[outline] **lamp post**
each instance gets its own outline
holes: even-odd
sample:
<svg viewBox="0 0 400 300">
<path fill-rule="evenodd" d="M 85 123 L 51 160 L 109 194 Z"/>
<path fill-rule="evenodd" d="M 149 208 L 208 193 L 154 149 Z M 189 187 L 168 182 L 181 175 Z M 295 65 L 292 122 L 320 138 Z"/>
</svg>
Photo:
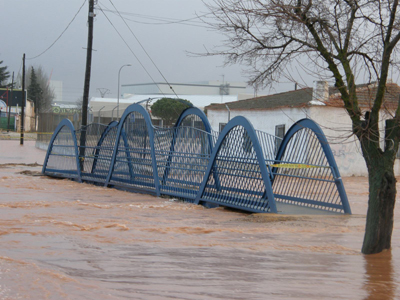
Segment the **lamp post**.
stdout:
<svg viewBox="0 0 400 300">
<path fill-rule="evenodd" d="M 105 108 L 105 106 L 103 106 L 103 107 L 99 109 L 98 114 L 98 123 L 100 124 L 101 123 L 100 120 L 100 114 L 101 110 Z"/>
<path fill-rule="evenodd" d="M 119 107 L 117 106 L 119 105 L 115 106 L 112 110 L 111 122 L 112 120 L 113 122 L 113 115 L 115 108 Z"/>
<path fill-rule="evenodd" d="M 127 66 L 131 66 L 131 64 L 126 64 L 120 67 L 122 68 L 119 69 L 118 76 L 118 88 L 117 105 L 117 122 L 119 118 L 119 105 L 120 89 L 120 73 L 123 67 Z"/>
</svg>

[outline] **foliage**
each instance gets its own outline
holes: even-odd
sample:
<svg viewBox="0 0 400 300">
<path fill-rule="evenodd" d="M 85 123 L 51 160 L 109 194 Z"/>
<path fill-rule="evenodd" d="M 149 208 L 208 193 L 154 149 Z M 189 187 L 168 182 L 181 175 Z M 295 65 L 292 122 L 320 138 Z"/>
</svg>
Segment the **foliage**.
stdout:
<svg viewBox="0 0 400 300">
<path fill-rule="evenodd" d="M 75 104 L 76 108 L 81 110 L 82 109 L 83 101 L 83 96 L 81 96 L 77 98 Z"/>
<path fill-rule="evenodd" d="M 399 1 L 337 0 L 326 1 L 322 0 L 251 0 L 247 1 L 231 0 L 212 0 L 208 5 L 212 18 L 203 20 L 228 37 L 221 49 L 204 55 L 224 55 L 227 64 L 240 63 L 246 65 L 249 69 L 250 83 L 257 86 L 267 86 L 285 74 L 286 69 L 294 63 L 302 62 L 304 68 L 318 77 L 332 77 L 340 94 L 343 104 L 352 121 L 352 133 L 356 135 L 361 145 L 362 153 L 369 172 L 369 203 L 365 236 L 362 251 L 367 254 L 374 253 L 390 248 L 393 225 L 393 214 L 396 192 L 396 180 L 394 174 L 394 162 L 399 145 L 400 131 L 400 107 L 391 110 L 390 114 L 383 114 L 385 93 L 388 75 L 399 70 L 398 50 L 396 46 L 400 39 L 400 22 L 397 12 Z M 376 81 L 377 88 L 372 105 L 367 112 L 362 111 L 357 94 L 356 85 L 356 78 L 365 78 L 368 82 Z M 384 131 L 380 133 L 379 125 L 383 120 L 385 125 Z"/>
<path fill-rule="evenodd" d="M 37 79 L 35 71 L 33 67 L 31 67 L 30 82 L 29 86 L 28 87 L 28 95 L 29 99 L 33 101 L 36 109 L 38 106 L 38 104 L 41 99 L 42 95 L 42 89 L 37 81 Z"/>
<path fill-rule="evenodd" d="M 7 66 L 5 66 L 1 67 L 1 66 L 3 63 L 3 61 L 0 61 L 0 88 L 6 88 L 8 85 L 6 83 L 10 76 L 9 70 L 8 72 L 7 70 Z"/>
<path fill-rule="evenodd" d="M 31 72 L 27 72 L 26 80 L 29 84 L 28 89 L 28 96 L 31 100 L 35 101 L 35 109 L 36 113 L 45 111 L 50 108 L 55 96 L 54 92 L 49 83 L 49 78 L 41 66 L 40 66 L 35 69 L 31 67 L 27 69 L 31 69 Z M 34 82 L 35 89 L 40 87 L 40 96 L 34 100 L 29 92 L 29 89 L 31 86 Z M 37 93 L 39 90 L 34 91 L 34 97 L 38 96 Z M 33 75 L 36 78 L 32 78 Z M 38 86 L 37 88 L 36 83 Z"/>
<path fill-rule="evenodd" d="M 161 98 L 154 103 L 151 107 L 151 112 L 153 116 L 158 117 L 162 119 L 166 125 L 171 125 L 177 120 L 180 115 L 184 110 L 193 105 L 190 101 L 182 99 L 168 98 Z"/>
</svg>

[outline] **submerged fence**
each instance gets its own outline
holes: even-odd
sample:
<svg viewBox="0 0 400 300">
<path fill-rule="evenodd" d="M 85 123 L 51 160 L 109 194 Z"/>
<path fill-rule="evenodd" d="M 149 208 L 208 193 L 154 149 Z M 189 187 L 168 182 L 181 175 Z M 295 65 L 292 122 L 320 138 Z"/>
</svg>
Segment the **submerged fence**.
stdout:
<svg viewBox="0 0 400 300">
<path fill-rule="evenodd" d="M 245 117 L 236 117 L 230 121 L 219 135 L 212 129 L 206 116 L 198 108 L 189 108 L 182 113 L 173 128 L 165 129 L 153 126 L 148 112 L 139 104 L 132 104 L 125 111 L 119 122 L 113 121 L 109 125 L 91 124 L 76 131 L 69 120 L 63 120 L 56 129 L 51 139 L 43 167 L 43 173 L 47 175 L 97 183 L 107 186 L 117 186 L 157 195 L 168 195 L 184 199 L 193 203 L 214 206 L 218 205 L 235 208 L 251 212 L 287 212 L 296 209 L 305 212 L 309 210 L 351 214 L 351 211 L 341 178 L 329 145 L 319 126 L 309 119 L 300 120 L 291 127 L 281 142 L 279 149 L 276 152 L 277 137 L 260 131 L 256 131 Z"/>
</svg>

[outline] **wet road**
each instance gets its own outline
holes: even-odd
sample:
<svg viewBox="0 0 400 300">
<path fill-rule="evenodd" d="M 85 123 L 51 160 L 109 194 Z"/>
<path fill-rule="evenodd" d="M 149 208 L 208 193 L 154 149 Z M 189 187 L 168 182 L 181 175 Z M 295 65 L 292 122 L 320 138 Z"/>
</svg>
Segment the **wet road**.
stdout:
<svg viewBox="0 0 400 300">
<path fill-rule="evenodd" d="M 364 231 L 367 202 L 367 183 L 365 178 L 345 178 L 345 184 L 354 216 L 293 216 L 248 214 L 221 208 L 209 209 L 164 198 L 155 197 L 40 176 L 41 167 L 25 165 L 31 163 L 42 163 L 45 153 L 28 142 L 22 147 L 15 141 L 0 141 L 0 281 L 0 299 L 395 299 L 400 298 L 399 284 L 400 280 L 400 232 L 398 222 L 400 214 L 397 208 L 393 238 L 393 249 L 378 255 L 364 256 L 360 252 Z"/>
</svg>

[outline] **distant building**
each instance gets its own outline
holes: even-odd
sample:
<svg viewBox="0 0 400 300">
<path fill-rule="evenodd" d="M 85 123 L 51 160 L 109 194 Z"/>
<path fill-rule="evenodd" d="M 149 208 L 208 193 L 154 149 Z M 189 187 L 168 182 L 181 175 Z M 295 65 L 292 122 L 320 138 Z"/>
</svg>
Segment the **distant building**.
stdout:
<svg viewBox="0 0 400 300">
<path fill-rule="evenodd" d="M 11 96 L 11 90 L 9 89 L 4 88 L 0 88 L 0 100 L 3 100 L 6 104 L 12 108 L 11 112 L 15 106 L 15 109 L 18 105 L 20 107 L 22 104 L 22 98 L 23 94 L 22 93 L 22 89 L 14 89 Z M 26 94 L 26 89 L 25 92 Z"/>
<path fill-rule="evenodd" d="M 21 120 L 19 116 L 21 113 L 21 108 L 22 104 L 23 94 L 21 89 L 14 89 L 12 93 L 10 89 L 0 88 L 0 100 L 6 105 L 0 111 L 0 118 L 3 120 L 0 120 L 1 125 L 0 126 L 2 129 L 6 129 L 8 124 L 8 112 L 10 108 L 10 129 L 15 130 L 20 130 L 20 126 Z M 24 130 L 27 132 L 31 131 L 35 131 L 35 120 L 34 103 L 28 98 L 25 103 L 24 118 L 25 116 L 24 125 Z M 25 92 L 27 94 L 26 89 Z"/>
<path fill-rule="evenodd" d="M 126 84 L 121 86 L 121 95 L 137 95 L 135 94 L 144 95 L 174 95 L 174 91 L 178 95 L 237 95 L 246 93 L 247 84 L 243 82 L 225 82 L 223 83 L 219 81 L 204 81 L 206 82 L 190 83 L 170 83 L 170 85 L 166 83 L 153 83 L 131 84 Z M 174 89 L 172 91 L 170 86 Z"/>
<path fill-rule="evenodd" d="M 165 97 L 176 98 L 176 94 L 180 98 L 190 101 L 196 107 L 202 109 L 212 103 L 221 103 L 237 101 L 239 99 L 252 97 L 246 93 L 246 83 L 242 82 L 227 82 L 223 83 L 219 81 L 207 81 L 196 83 L 172 83 L 169 85 L 166 83 L 156 83 L 130 84 L 122 85 L 120 99 L 110 98 L 105 98 L 91 97 L 89 104 L 91 119 L 89 121 L 105 123 L 116 119 L 117 115 L 121 116 L 126 108 L 131 104 L 141 102 L 149 111 L 152 104 L 159 99 Z M 119 109 L 117 104 L 119 100 Z M 155 118 L 156 123 L 159 120 Z"/>
<path fill-rule="evenodd" d="M 134 95 L 123 99 L 119 99 L 119 112 L 116 98 L 105 98 L 91 97 L 89 104 L 89 108 L 90 122 L 103 123 L 108 123 L 113 120 L 116 120 L 118 113 L 120 118 L 121 117 L 126 108 L 131 104 L 140 102 L 146 109 L 151 110 L 151 105 L 155 103 L 159 99 L 163 97 L 159 95 Z M 218 95 L 179 95 L 179 98 L 190 101 L 195 107 L 202 109 L 206 106 L 212 103 L 221 103 L 221 97 Z M 224 101 L 237 101 L 237 95 L 228 95 L 223 98 Z M 175 98 L 175 96 L 168 95 L 167 97 Z M 157 121 L 156 121 L 156 125 L 160 125 Z"/>
<path fill-rule="evenodd" d="M 53 102 L 62 102 L 63 100 L 63 82 L 61 81 L 50 80 L 50 89 L 53 90 L 55 98 L 54 97 Z"/>
</svg>

